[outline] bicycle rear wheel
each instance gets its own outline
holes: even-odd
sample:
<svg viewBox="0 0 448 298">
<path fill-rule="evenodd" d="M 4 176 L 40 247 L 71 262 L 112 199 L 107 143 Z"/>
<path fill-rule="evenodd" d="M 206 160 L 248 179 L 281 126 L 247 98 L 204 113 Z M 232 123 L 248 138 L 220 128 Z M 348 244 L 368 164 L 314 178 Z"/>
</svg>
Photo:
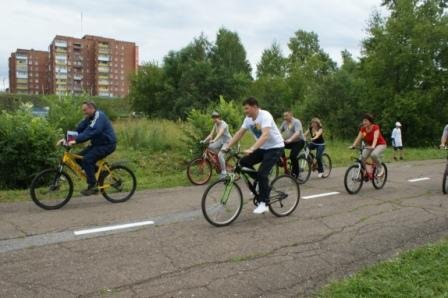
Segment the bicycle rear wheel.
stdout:
<svg viewBox="0 0 448 298">
<path fill-rule="evenodd" d="M 187 176 L 191 183 L 195 184 L 196 185 L 203 185 L 207 183 L 210 179 L 212 175 L 212 166 L 210 162 L 206 159 L 200 157 L 193 160 L 188 164 L 187 171 Z"/>
<path fill-rule="evenodd" d="M 322 162 L 324 171 L 323 174 L 322 178 L 326 178 L 331 174 L 332 168 L 332 162 L 330 156 L 326 153 L 325 152 L 322 156 Z"/>
<path fill-rule="evenodd" d="M 73 193 L 73 182 L 68 174 L 58 169 L 48 169 L 38 173 L 31 183 L 30 188 L 30 195 L 35 204 L 46 210 L 52 210 L 61 208 L 69 201 Z"/>
<path fill-rule="evenodd" d="M 211 224 L 218 227 L 226 226 L 232 223 L 239 215 L 242 209 L 243 203 L 243 196 L 240 187 L 235 182 L 231 182 L 227 179 L 225 180 L 219 180 L 209 186 L 205 191 L 203 195 L 201 204 L 202 212 L 206 220 Z"/>
<path fill-rule="evenodd" d="M 357 164 L 354 164 L 348 168 L 345 174 L 344 181 L 344 185 L 346 189 L 349 194 L 355 194 L 359 192 L 363 184 L 363 178 L 362 171 L 361 167 Z"/>
<path fill-rule="evenodd" d="M 110 171 L 101 173 L 98 183 L 100 187 L 102 195 L 110 202 L 115 203 L 119 203 L 124 202 L 130 199 L 134 193 L 136 189 L 136 178 L 133 172 L 128 168 L 122 165 L 113 165 L 110 167 Z"/>
<path fill-rule="evenodd" d="M 377 167 L 373 176 L 372 183 L 375 189 L 382 189 L 386 183 L 388 174 L 388 170 L 386 165 L 384 163 L 380 163 L 384 170 L 384 174 L 381 177 L 377 176 Z"/>
<path fill-rule="evenodd" d="M 300 188 L 298 183 L 295 179 L 288 175 L 283 175 L 276 178 L 271 184 L 271 189 L 269 207 L 270 211 L 276 216 L 281 217 L 290 215 L 297 207 L 299 203 L 300 197 Z"/>
<path fill-rule="evenodd" d="M 309 160 L 303 155 L 302 155 L 298 157 L 299 171 L 299 173 L 297 179 L 300 184 L 304 184 L 309 180 L 311 173 L 311 164 Z"/>
</svg>

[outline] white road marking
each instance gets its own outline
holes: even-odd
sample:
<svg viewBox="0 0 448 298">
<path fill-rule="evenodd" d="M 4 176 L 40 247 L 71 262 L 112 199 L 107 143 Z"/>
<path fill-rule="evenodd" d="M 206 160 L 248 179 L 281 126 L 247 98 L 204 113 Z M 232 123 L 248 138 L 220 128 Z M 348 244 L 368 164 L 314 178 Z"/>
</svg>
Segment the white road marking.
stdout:
<svg viewBox="0 0 448 298">
<path fill-rule="evenodd" d="M 329 193 L 324 193 L 313 195 L 305 196 L 301 198 L 303 199 L 310 199 L 323 197 L 335 195 L 340 194 L 339 192 L 327 192 Z"/>
<path fill-rule="evenodd" d="M 155 221 L 141 221 L 143 222 L 138 222 L 125 224 L 109 226 L 102 227 L 89 229 L 75 231 L 73 232 L 76 236 L 89 234 L 96 233 L 111 231 L 123 229 L 127 229 L 137 227 L 148 225 L 153 225 Z"/>
<path fill-rule="evenodd" d="M 408 181 L 412 183 L 422 181 L 429 180 L 432 178 L 428 177 L 424 177 L 420 178 L 410 179 Z"/>
</svg>

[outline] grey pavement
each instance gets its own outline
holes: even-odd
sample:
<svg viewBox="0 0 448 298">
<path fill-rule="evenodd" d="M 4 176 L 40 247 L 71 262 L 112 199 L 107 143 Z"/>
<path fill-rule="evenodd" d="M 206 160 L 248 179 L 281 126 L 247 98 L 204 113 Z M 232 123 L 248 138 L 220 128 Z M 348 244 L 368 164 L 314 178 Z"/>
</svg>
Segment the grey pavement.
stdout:
<svg viewBox="0 0 448 298">
<path fill-rule="evenodd" d="M 139 192 L 128 202 L 121 204 L 110 204 L 100 196 L 73 199 L 62 209 L 55 211 L 43 211 L 31 202 L 0 203 L 0 297 L 228 297 L 232 296 L 251 297 L 309 297 L 330 281 L 343 277 L 368 265 L 391 257 L 404 250 L 448 236 L 448 197 L 441 193 L 441 180 L 445 160 L 389 163 L 389 178 L 384 190 L 375 190 L 370 183 L 366 184 L 358 195 L 347 195 L 343 185 L 344 168 L 335 169 L 329 179 L 323 180 L 314 177 L 301 188 L 302 197 L 334 191 L 340 194 L 301 201 L 297 210 L 289 217 L 277 218 L 271 214 L 254 215 L 247 190 L 243 191 L 248 202 L 240 216 L 232 225 L 222 228 L 214 228 L 204 220 L 200 211 L 200 200 L 205 187 L 187 187 Z M 149 220 L 154 221 L 154 225 L 110 232 L 76 236 L 73 231 Z M 432 179 L 411 183 L 407 180 L 426 176 Z"/>
</svg>

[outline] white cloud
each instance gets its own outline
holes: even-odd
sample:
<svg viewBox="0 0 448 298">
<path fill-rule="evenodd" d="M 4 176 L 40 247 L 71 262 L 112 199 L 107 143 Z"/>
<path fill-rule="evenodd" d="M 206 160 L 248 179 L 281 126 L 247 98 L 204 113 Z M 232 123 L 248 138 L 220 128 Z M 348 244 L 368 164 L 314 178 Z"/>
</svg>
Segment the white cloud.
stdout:
<svg viewBox="0 0 448 298">
<path fill-rule="evenodd" d="M 83 0 L 74 1 L 50 0 L 0 0 L 0 26 L 4 29 L 0 31 L 0 88 L 3 88 L 1 80 L 8 76 L 8 56 L 17 48 L 31 48 L 45 50 L 56 34 L 79 37 L 83 34 L 99 35 L 129 41 L 135 41 L 140 48 L 140 61 L 162 61 L 164 55 L 170 50 L 179 50 L 202 32 L 213 40 L 218 29 L 223 26 L 238 32 L 246 49 L 251 65 L 255 67 L 263 49 L 268 47 L 275 40 L 281 43 L 284 53 L 287 53 L 287 42 L 297 29 L 302 29 L 315 32 L 319 35 L 322 46 L 334 60 L 340 61 L 340 50 L 349 49 L 356 58 L 359 54 L 361 40 L 364 36 L 367 21 L 373 9 L 379 7 L 381 0 L 341 0 L 337 1 L 325 0 L 306 1 L 298 0 L 257 1 L 253 0 L 244 1 L 232 0 L 223 1 L 211 0 L 132 0 L 127 1 Z M 81 32 L 81 12 L 83 12 L 83 32 Z"/>
</svg>

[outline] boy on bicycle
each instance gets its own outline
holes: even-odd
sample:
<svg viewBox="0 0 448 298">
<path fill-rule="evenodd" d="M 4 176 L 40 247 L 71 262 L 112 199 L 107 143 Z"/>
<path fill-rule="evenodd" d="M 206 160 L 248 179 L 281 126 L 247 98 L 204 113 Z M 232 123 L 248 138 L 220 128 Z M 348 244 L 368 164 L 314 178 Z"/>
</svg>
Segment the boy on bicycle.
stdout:
<svg viewBox="0 0 448 298">
<path fill-rule="evenodd" d="M 261 214 L 269 210 L 268 206 L 270 193 L 269 178 L 269 174 L 276 163 L 284 152 L 284 143 L 283 138 L 271 114 L 267 111 L 260 109 L 258 102 L 255 98 L 250 97 L 243 101 L 244 111 L 246 117 L 240 129 L 222 150 L 224 151 L 231 147 L 235 144 L 243 137 L 247 130 L 250 130 L 256 141 L 250 148 L 243 152 L 247 155 L 240 160 L 240 166 L 251 168 L 256 164 L 261 163 L 257 173 L 253 178 L 257 180 L 259 184 L 259 203 L 253 213 L 257 214 Z"/>
</svg>

